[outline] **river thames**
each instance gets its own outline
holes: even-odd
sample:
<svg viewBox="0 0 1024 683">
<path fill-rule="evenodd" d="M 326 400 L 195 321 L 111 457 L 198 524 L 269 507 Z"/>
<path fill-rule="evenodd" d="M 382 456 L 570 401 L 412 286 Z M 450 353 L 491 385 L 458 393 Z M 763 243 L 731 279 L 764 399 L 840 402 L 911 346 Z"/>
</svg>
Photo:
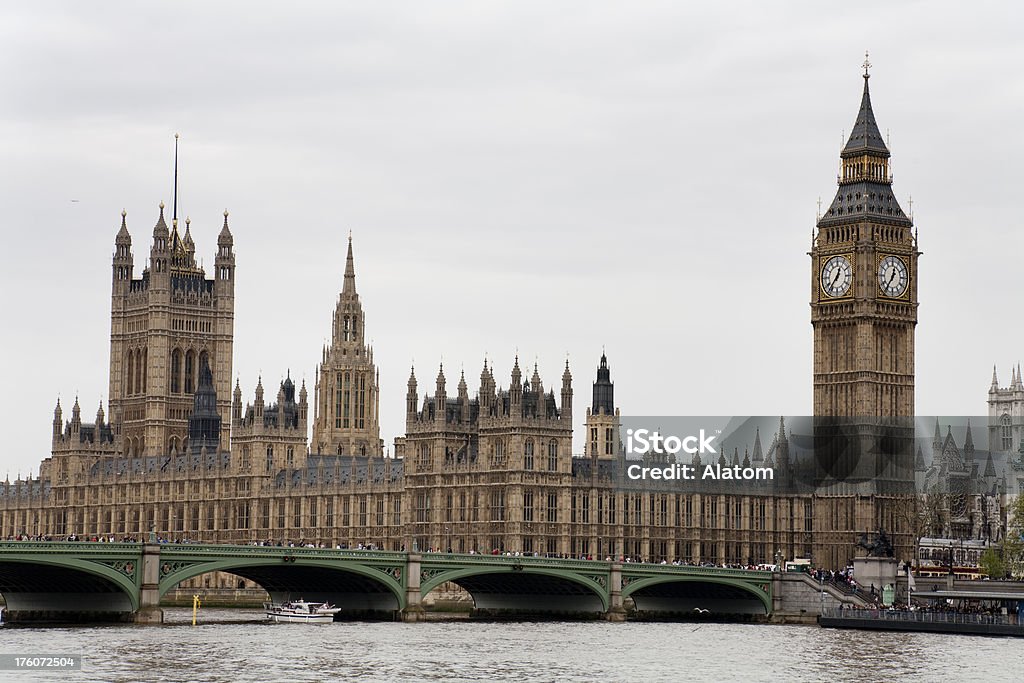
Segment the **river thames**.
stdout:
<svg viewBox="0 0 1024 683">
<path fill-rule="evenodd" d="M 81 671 L 45 672 L 0 672 L 0 680 L 33 681 L 317 681 L 332 680 L 389 681 L 631 681 L 901 681 L 1019 681 L 1024 663 L 1024 640 L 935 634 L 844 631 L 805 626 L 675 623 L 538 622 L 512 623 L 454 621 L 413 624 L 370 622 L 343 622 L 321 625 L 263 623 L 260 610 L 202 609 L 197 627 L 190 626 L 191 610 L 166 609 L 164 627 L 118 625 L 37 628 L 0 626 L 0 654 L 35 655 L 72 655 L 83 658 Z"/>
</svg>

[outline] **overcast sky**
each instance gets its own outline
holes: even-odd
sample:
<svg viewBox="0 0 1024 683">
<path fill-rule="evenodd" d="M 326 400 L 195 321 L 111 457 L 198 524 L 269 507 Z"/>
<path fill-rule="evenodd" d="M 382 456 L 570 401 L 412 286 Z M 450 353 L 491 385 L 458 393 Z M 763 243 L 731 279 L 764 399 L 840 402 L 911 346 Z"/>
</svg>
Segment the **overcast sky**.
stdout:
<svg viewBox="0 0 1024 683">
<path fill-rule="evenodd" d="M 302 3 L 6 3 L 0 11 L 3 164 L 0 171 L 4 248 L 0 414 L 6 424 L 0 473 L 25 474 L 49 454 L 51 413 L 58 395 L 68 410 L 78 394 L 87 422 L 108 391 L 111 255 L 122 208 L 127 209 L 137 276 L 143 269 L 160 200 L 171 203 L 173 132 L 181 132 L 179 215 L 190 215 L 198 254 L 211 269 L 223 209 L 228 207 L 237 255 L 234 371 L 249 401 L 258 375 L 272 388 L 288 371 L 311 384 L 342 281 L 346 236 L 353 231 L 358 285 L 381 377 L 382 436 L 388 444 L 404 432 L 404 385 L 414 360 L 421 389 L 432 388 L 441 357 L 452 386 L 462 365 L 475 392 L 485 352 L 505 387 L 515 352 L 556 388 L 568 352 L 575 380 L 577 441 L 601 348 L 606 347 L 620 409 L 630 414 L 739 415 L 807 414 L 811 411 L 810 242 L 819 196 L 826 207 L 834 194 L 840 144 L 857 117 L 865 48 L 870 50 L 872 100 L 880 129 L 891 134 L 896 194 L 920 230 L 920 323 L 917 329 L 917 413 L 983 415 L 993 363 L 1007 385 L 1010 365 L 1024 359 L 1021 307 L 1024 78 L 1023 11 L 1006 2 L 788 3 L 519 2 Z"/>
</svg>

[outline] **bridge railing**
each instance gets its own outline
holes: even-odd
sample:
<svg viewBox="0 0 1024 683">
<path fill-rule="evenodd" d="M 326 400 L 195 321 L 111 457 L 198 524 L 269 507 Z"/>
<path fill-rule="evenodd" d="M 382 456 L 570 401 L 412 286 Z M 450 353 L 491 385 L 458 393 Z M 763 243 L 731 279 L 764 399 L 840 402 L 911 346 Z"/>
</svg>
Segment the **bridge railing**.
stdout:
<svg viewBox="0 0 1024 683">
<path fill-rule="evenodd" d="M 890 610 L 843 609 L 831 608 L 825 608 L 822 612 L 822 616 L 832 618 L 859 619 L 905 622 L 959 624 L 1000 625 L 1018 626 L 1024 633 L 1024 625 L 1019 624 L 1008 615 L 974 614 L 970 613 Z"/>
<path fill-rule="evenodd" d="M 95 553 L 128 552 L 139 553 L 141 543 L 122 542 L 62 541 L 1 541 L 0 546 L 0 551 L 47 552 L 57 552 L 64 553 L 71 551 L 78 553 Z"/>
<path fill-rule="evenodd" d="M 287 555 L 310 557 L 325 557 L 339 559 L 379 559 L 404 561 L 408 553 L 395 551 L 345 549 L 296 546 L 276 546 L 212 544 L 161 544 L 161 553 L 177 554 L 222 556 L 226 554 L 234 556 Z"/>
</svg>

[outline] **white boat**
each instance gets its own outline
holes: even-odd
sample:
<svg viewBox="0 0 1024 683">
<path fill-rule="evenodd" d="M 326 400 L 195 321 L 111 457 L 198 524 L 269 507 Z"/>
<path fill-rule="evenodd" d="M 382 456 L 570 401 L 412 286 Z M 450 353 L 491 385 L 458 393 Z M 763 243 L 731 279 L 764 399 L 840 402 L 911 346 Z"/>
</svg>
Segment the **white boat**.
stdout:
<svg viewBox="0 0 1024 683">
<path fill-rule="evenodd" d="M 325 602 L 308 602 L 300 599 L 298 600 L 285 602 L 278 605 L 271 603 L 263 603 L 268 620 L 276 622 L 316 623 L 332 623 L 335 615 L 342 609 Z"/>
</svg>

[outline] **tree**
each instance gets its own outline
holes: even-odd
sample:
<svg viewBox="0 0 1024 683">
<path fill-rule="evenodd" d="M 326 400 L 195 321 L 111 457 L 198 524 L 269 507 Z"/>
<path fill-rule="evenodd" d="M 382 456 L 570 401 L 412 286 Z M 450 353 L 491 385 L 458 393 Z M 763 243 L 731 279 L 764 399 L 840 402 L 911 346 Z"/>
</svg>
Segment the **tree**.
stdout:
<svg viewBox="0 0 1024 683">
<path fill-rule="evenodd" d="M 988 576 L 995 579 L 1001 579 L 1007 577 L 1007 564 L 1002 556 L 1006 545 L 1001 543 L 1002 547 L 994 546 L 987 548 L 983 553 L 979 559 L 979 565 L 983 572 Z"/>
</svg>

